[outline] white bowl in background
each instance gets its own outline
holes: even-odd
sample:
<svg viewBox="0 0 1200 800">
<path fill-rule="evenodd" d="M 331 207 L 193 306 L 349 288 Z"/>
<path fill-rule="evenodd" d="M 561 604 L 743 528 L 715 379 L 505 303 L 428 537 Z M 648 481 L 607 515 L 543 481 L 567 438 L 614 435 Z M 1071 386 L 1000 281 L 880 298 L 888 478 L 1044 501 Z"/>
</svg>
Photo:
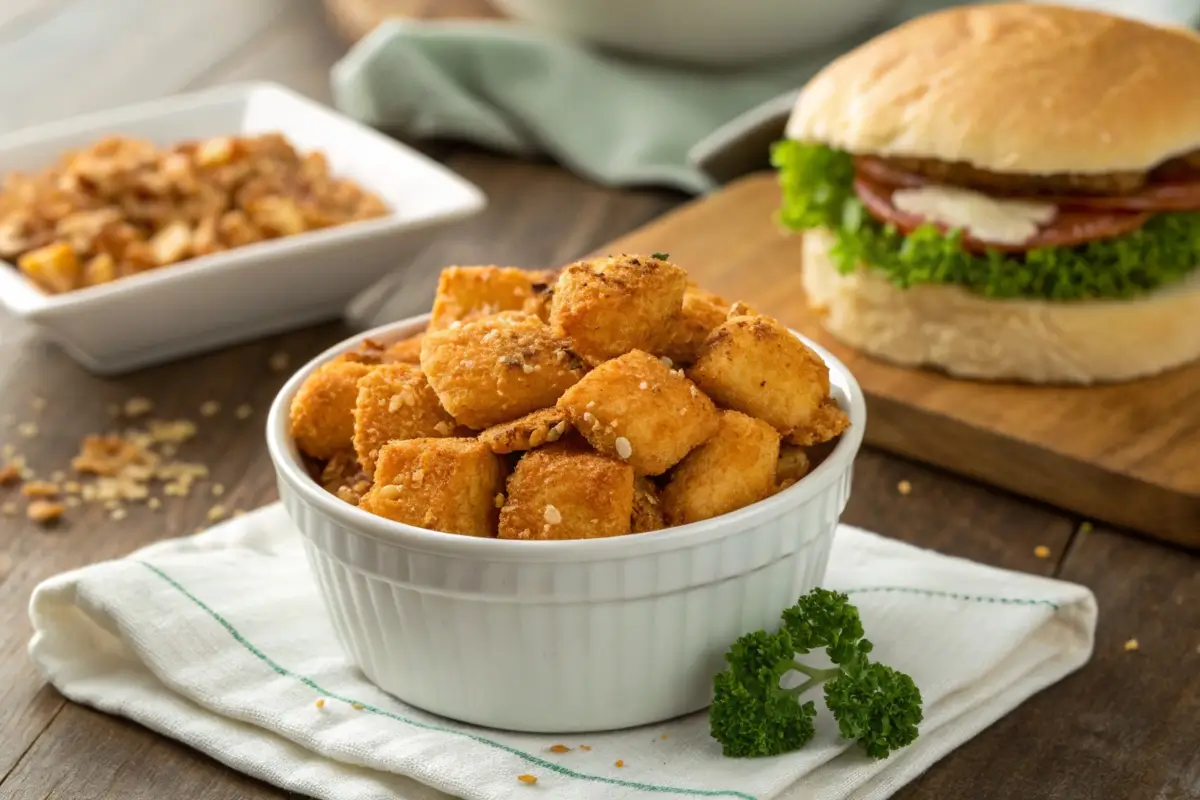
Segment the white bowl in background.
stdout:
<svg viewBox="0 0 1200 800">
<path fill-rule="evenodd" d="M 413 706 L 460 721 L 505 730 L 547 733 L 579 733 L 649 724 L 702 709 L 711 702 L 712 681 L 730 644 L 745 632 L 777 626 L 780 613 L 823 579 L 835 528 L 849 496 L 852 467 L 867 422 L 863 395 L 849 371 L 826 351 L 805 339 L 829 364 L 833 394 L 853 423 L 824 461 L 799 483 L 764 501 L 720 517 L 667 530 L 605 539 L 539 542 L 475 538 L 421 529 L 369 514 L 325 491 L 310 477 L 289 434 L 289 408 L 296 391 L 314 369 L 367 338 L 387 342 L 424 329 L 427 315 L 377 328 L 331 348 L 298 371 L 275 397 L 268 419 L 267 440 L 283 504 L 303 535 L 308 560 L 343 649 L 374 684 Z"/>
<path fill-rule="evenodd" d="M 272 83 L 228 86 L 107 111 L 21 131 L 0 139 L 0 176 L 14 170 L 31 171 L 51 165 L 65 150 L 86 146 L 104 135 L 123 134 L 167 145 L 188 139 L 280 131 L 301 151 L 322 150 L 334 175 L 347 177 L 379 195 L 392 210 L 387 216 L 241 247 L 171 265 L 105 284 L 56 295 L 44 293 L 7 262 L 0 261 L 0 304 L 56 342 L 87 369 L 100 374 L 118 373 L 340 316 L 349 301 L 394 268 L 396 247 L 412 232 L 457 220 L 483 210 L 487 200 L 478 188 L 424 155 L 305 97 Z"/>
<path fill-rule="evenodd" d="M 794 54 L 812 46 L 826 44 L 869 23 L 894 4 L 894 0 L 841 0 L 832 3 L 819 0 L 490 0 L 493 4 L 514 18 L 572 38 L 655 59 L 682 61 L 700 65 L 727 66 L 750 64 Z"/>
</svg>

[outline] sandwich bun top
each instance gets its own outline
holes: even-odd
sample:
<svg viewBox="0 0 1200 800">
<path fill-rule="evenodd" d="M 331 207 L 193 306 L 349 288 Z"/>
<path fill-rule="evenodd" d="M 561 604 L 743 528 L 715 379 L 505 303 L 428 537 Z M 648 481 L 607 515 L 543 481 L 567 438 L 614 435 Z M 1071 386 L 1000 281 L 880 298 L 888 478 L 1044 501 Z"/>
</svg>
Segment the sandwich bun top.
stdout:
<svg viewBox="0 0 1200 800">
<path fill-rule="evenodd" d="M 1142 172 L 1170 158 L 1200 149 L 1200 36 L 1183 29 L 1158 27 L 1098 12 L 1034 4 L 999 4 L 958 7 L 916 18 L 877 37 L 832 62 L 804 87 L 787 126 L 787 138 L 821 143 L 857 154 L 931 159 L 965 163 L 988 171 L 1023 174 Z"/>
</svg>

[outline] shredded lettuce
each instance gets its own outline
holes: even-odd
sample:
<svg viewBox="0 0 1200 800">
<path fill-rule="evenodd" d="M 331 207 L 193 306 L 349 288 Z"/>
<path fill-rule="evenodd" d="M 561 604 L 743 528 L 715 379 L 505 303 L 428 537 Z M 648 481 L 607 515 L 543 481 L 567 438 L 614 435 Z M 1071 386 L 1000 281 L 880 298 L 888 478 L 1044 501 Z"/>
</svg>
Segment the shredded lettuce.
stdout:
<svg viewBox="0 0 1200 800">
<path fill-rule="evenodd" d="M 958 284 L 982 295 L 999 298 L 1038 298 L 1059 301 L 1133 297 L 1180 278 L 1200 265 L 1200 212 L 1174 212 L 1155 215 L 1139 231 L 1074 247 L 1036 248 L 1021 255 L 990 251 L 981 256 L 963 250 L 959 231 L 943 233 L 928 224 L 905 236 L 890 225 L 882 225 L 868 214 L 853 191 L 854 170 L 851 155 L 820 145 L 783 140 L 772 147 L 772 163 L 778 169 L 783 198 L 778 219 L 792 231 L 827 227 L 837 239 L 830 253 L 835 265 L 844 275 L 864 264 L 883 271 L 895 285 L 904 288 L 923 283 Z"/>
</svg>

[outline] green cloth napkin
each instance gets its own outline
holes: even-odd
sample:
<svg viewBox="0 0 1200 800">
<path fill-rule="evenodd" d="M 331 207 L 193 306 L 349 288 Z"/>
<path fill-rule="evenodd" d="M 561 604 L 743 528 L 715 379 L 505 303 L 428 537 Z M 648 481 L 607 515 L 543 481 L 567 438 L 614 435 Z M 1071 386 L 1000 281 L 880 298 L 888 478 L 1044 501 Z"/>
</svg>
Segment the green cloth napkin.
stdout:
<svg viewBox="0 0 1200 800">
<path fill-rule="evenodd" d="M 894 6 L 891 14 L 856 35 L 789 60 L 740 71 L 709 71 L 630 60 L 511 22 L 457 21 L 425 22 L 391 21 L 380 26 L 334 67 L 332 81 L 337 108 L 362 122 L 416 138 L 448 138 L 518 155 L 548 154 L 566 167 L 595 182 L 610 186 L 661 185 L 696 194 L 711 189 L 714 181 L 687 158 L 691 147 L 723 124 L 781 94 L 795 90 L 832 58 L 904 19 L 956 3 L 933 0 L 907 0 Z M 1195 19 L 1200 0 L 1092 0 L 1078 5 L 1101 6 L 1160 21 L 1189 23 Z"/>
</svg>

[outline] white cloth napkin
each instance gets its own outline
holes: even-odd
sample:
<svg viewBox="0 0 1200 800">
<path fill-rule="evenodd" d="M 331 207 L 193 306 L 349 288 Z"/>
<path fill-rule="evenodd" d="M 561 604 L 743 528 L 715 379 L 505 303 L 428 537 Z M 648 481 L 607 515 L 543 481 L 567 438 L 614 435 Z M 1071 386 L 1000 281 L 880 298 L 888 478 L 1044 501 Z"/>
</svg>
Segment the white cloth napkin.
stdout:
<svg viewBox="0 0 1200 800">
<path fill-rule="evenodd" d="M 925 697 L 925 719 L 918 742 L 878 763 L 839 741 L 822 706 L 817 738 L 801 752 L 769 759 L 725 759 L 709 736 L 705 713 L 644 728 L 583 737 L 515 734 L 466 726 L 418 711 L 375 689 L 342 654 L 305 563 L 300 537 L 280 505 L 272 505 L 198 535 L 157 544 L 123 558 L 51 578 L 36 589 L 31 602 L 33 660 L 67 698 L 133 720 L 202 751 L 233 768 L 292 791 L 327 800 L 435 800 L 449 795 L 474 800 L 532 796 L 531 791 L 561 800 L 672 797 L 859 799 L 886 797 L 1027 698 L 1083 665 L 1091 655 L 1097 612 L 1094 596 L 1082 586 L 997 569 L 925 551 L 850 527 L 838 530 L 825 586 L 851 592 L 878 659 L 912 675 Z M 536 788 L 517 781 L 525 773 L 538 777 Z M 558 743 L 574 749 L 562 754 L 549 749 Z"/>
</svg>

